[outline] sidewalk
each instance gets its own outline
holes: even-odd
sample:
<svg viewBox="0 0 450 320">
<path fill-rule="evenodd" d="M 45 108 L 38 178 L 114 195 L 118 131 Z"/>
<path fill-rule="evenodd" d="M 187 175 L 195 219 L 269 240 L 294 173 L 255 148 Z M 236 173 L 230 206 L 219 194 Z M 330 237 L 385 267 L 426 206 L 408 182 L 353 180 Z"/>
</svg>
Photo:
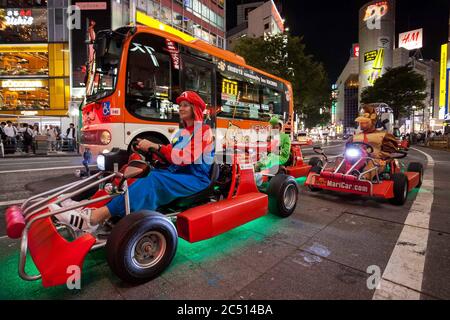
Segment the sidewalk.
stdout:
<svg viewBox="0 0 450 320">
<path fill-rule="evenodd" d="M 22 158 L 29 158 L 56 157 L 69 157 L 80 156 L 82 155 L 76 152 L 76 151 L 72 152 L 54 151 L 50 152 L 49 151 L 46 155 L 44 154 L 35 154 L 31 153 L 27 154 L 22 152 L 17 152 L 13 154 L 5 154 L 3 158 L 2 158 L 0 153 L 0 159 Z"/>
</svg>

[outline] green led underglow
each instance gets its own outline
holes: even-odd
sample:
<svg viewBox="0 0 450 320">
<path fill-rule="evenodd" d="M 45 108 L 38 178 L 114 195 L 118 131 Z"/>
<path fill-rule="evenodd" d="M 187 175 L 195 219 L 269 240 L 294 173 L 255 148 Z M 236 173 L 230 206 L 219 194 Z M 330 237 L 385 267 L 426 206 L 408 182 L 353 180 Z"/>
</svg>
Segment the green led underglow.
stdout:
<svg viewBox="0 0 450 320">
<path fill-rule="evenodd" d="M 295 179 L 299 185 L 304 185 L 305 181 L 306 183 L 307 177 L 300 177 Z"/>
<path fill-rule="evenodd" d="M 83 297 L 83 293 L 88 290 L 108 279 L 115 284 L 121 281 L 108 269 L 105 250 L 101 249 L 88 254 L 84 263 L 81 282 L 81 290 L 68 290 L 65 285 L 56 287 L 44 288 L 40 280 L 31 282 L 23 280 L 18 276 L 19 241 L 8 240 L 0 246 L 0 299 L 17 300 L 44 299 L 71 299 L 79 297 Z M 199 264 L 209 261 L 222 255 L 237 252 L 250 244 L 264 241 L 268 237 L 276 233 L 277 225 L 283 220 L 274 215 L 268 213 L 267 215 L 211 239 L 192 244 L 180 238 L 176 255 L 170 266 L 163 274 L 170 275 L 171 269 L 176 269 L 184 264 L 193 262 Z M 27 257 L 27 273 L 36 275 L 36 269 L 31 258 Z"/>
</svg>

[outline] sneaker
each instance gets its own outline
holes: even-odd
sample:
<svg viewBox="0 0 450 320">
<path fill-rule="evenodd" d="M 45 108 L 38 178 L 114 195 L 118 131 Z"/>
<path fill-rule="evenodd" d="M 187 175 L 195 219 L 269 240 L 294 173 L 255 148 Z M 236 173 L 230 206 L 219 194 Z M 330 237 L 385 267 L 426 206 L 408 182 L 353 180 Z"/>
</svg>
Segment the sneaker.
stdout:
<svg viewBox="0 0 450 320">
<path fill-rule="evenodd" d="M 70 225 L 75 231 L 80 230 L 85 232 L 92 233 L 96 231 L 99 225 L 91 225 L 90 220 L 92 209 L 88 208 L 80 208 L 68 211 L 55 215 L 55 218 L 59 221 L 66 224 Z M 55 211 L 61 209 L 60 205 L 54 204 L 50 204 L 49 207 L 50 211 Z"/>
</svg>

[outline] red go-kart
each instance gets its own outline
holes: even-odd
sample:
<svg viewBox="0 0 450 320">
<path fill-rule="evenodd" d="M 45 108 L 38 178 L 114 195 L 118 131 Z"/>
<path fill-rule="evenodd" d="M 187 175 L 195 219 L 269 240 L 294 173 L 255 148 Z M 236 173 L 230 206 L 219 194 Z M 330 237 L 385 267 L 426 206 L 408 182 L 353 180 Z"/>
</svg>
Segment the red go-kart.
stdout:
<svg viewBox="0 0 450 320">
<path fill-rule="evenodd" d="M 291 176 L 295 178 L 306 177 L 309 173 L 312 167 L 317 166 L 323 166 L 322 160 L 318 157 L 313 157 L 307 162 L 305 162 L 303 156 L 301 148 L 302 146 L 309 145 L 304 143 L 296 141 L 291 141 L 290 156 L 288 160 L 284 165 L 280 165 L 278 169 L 277 174 L 283 174 Z M 264 143 L 260 142 L 254 145 L 248 145 L 242 146 L 238 145 L 237 148 L 246 152 L 252 151 L 256 151 L 254 153 L 253 162 L 260 161 L 260 156 L 266 152 L 270 152 L 274 148 L 271 143 Z M 269 170 L 262 170 L 268 175 L 266 176 L 272 176 L 269 174 Z"/>
<path fill-rule="evenodd" d="M 378 162 L 369 155 L 373 152 L 373 148 L 368 144 L 361 142 L 353 142 L 346 145 L 345 153 L 337 157 L 333 160 L 329 160 L 320 147 L 314 147 L 314 151 L 321 155 L 325 164 L 323 167 L 317 166 L 313 167 L 305 183 L 311 191 L 329 190 L 366 196 L 377 197 L 388 199 L 392 204 L 399 205 L 403 205 L 406 201 L 408 193 L 413 189 L 421 186 L 423 177 L 423 164 L 416 162 L 411 162 L 406 170 L 404 170 L 404 165 L 397 160 L 406 157 L 407 153 L 399 150 L 398 153 L 391 154 L 390 158 L 386 160 L 385 170 L 380 172 Z M 368 177 L 373 177 L 369 181 Z"/>
<path fill-rule="evenodd" d="M 269 211 L 282 217 L 289 217 L 295 209 L 298 197 L 298 188 L 294 178 L 286 175 L 277 175 L 271 178 L 265 194 L 256 187 L 252 165 L 239 164 L 237 160 L 230 164 L 212 164 L 211 183 L 206 189 L 192 196 L 178 199 L 154 211 L 143 210 L 138 212 L 130 212 L 128 186 L 133 180 L 147 176 L 151 169 L 159 164 L 155 159 L 164 160 L 164 156 L 155 151 L 145 160 L 137 158 L 128 159 L 128 153 L 124 150 L 114 149 L 110 152 L 99 156 L 97 161 L 100 171 L 88 178 L 65 185 L 29 198 L 21 206 L 8 208 L 6 214 L 7 235 L 11 238 L 21 238 L 19 269 L 19 274 L 22 279 L 31 281 L 41 279 L 44 287 L 60 285 L 67 283 L 69 267 L 78 266 L 81 270 L 86 255 L 91 251 L 105 247 L 108 264 L 114 273 L 125 282 L 136 284 L 148 281 L 157 276 L 169 266 L 176 252 L 178 240 L 178 236 L 192 243 L 214 237 L 262 216 Z M 62 224 L 54 216 L 60 213 L 78 208 L 92 206 L 98 207 L 120 194 L 124 195 L 127 215 L 117 221 L 109 220 L 93 234 L 74 231 L 70 226 Z M 98 190 L 94 196 L 55 211 L 49 212 L 48 207 L 50 203 L 58 204 L 78 196 L 93 188 Z M 40 274 L 28 275 L 25 267 L 28 251 Z"/>
</svg>

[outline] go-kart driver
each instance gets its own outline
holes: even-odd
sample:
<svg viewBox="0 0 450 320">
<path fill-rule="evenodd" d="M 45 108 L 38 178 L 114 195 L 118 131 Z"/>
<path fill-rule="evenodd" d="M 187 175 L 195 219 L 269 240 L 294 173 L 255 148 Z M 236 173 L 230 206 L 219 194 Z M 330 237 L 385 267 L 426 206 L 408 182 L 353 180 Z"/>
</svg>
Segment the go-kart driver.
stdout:
<svg viewBox="0 0 450 320">
<path fill-rule="evenodd" d="M 280 139 L 279 146 L 274 146 L 271 143 L 270 145 L 267 156 L 262 159 L 256 163 L 255 167 L 255 171 L 260 171 L 266 169 L 277 168 L 281 165 L 284 165 L 288 161 L 290 156 L 291 142 L 290 136 L 284 132 L 284 123 L 276 115 L 270 119 L 269 123 L 272 130 L 278 130 Z M 279 154 L 273 152 L 272 148 L 279 147 Z"/>
<path fill-rule="evenodd" d="M 372 171 L 364 176 L 365 179 L 371 180 L 378 174 L 383 173 L 386 167 L 387 161 L 390 157 L 390 155 L 398 150 L 398 145 L 395 136 L 385 131 L 380 131 L 376 129 L 376 125 L 378 117 L 375 107 L 369 104 L 363 106 L 361 114 L 355 120 L 359 125 L 361 132 L 349 139 L 348 143 L 357 142 L 363 142 L 372 146 L 373 152 L 368 156 L 374 158 L 376 164 L 379 166 L 377 172 L 376 170 Z M 371 169 L 375 165 L 369 160 L 363 171 Z"/>
<path fill-rule="evenodd" d="M 137 148 L 146 152 L 150 149 L 157 150 L 171 163 L 167 169 L 153 169 L 147 177 L 136 180 L 129 188 L 129 192 L 131 212 L 135 212 L 143 209 L 154 210 L 178 198 L 192 195 L 208 187 L 210 180 L 210 171 L 214 154 L 212 129 L 203 122 L 203 112 L 207 105 L 197 93 L 190 91 L 186 91 L 175 100 L 179 106 L 180 119 L 183 123 L 185 129 L 180 129 L 170 145 L 159 145 L 147 140 L 140 140 Z M 124 195 L 113 198 L 106 206 L 98 208 L 85 208 L 69 211 L 56 215 L 57 220 L 87 232 L 94 232 L 101 223 L 114 216 L 125 216 L 125 206 Z M 53 211 L 61 208 L 57 205 L 51 204 L 49 208 Z"/>
</svg>

